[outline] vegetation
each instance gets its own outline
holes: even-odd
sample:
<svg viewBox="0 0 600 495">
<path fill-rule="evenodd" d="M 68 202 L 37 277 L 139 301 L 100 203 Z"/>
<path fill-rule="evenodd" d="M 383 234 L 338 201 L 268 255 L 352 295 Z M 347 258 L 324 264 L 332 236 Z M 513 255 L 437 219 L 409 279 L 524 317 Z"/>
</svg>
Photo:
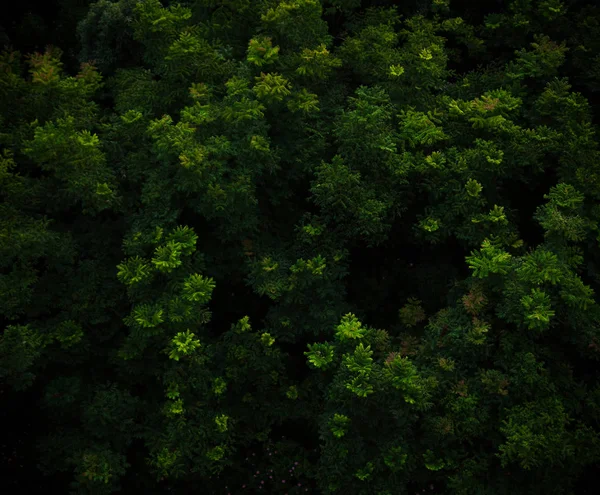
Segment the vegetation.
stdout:
<svg viewBox="0 0 600 495">
<path fill-rule="evenodd" d="M 325 494 L 580 495 L 600 465 L 600 160 L 597 105 L 600 86 L 600 6 L 580 0 L 501 0 L 472 4 L 462 0 L 369 1 L 351 0 L 61 0 L 51 21 L 30 12 L 0 32 L 4 45 L 0 58 L 0 369 L 8 449 L 35 447 L 13 468 L 15 484 L 42 473 L 65 493 L 100 495 L 115 493 L 222 493 Z M 25 40 L 33 25 L 41 40 Z M 14 426 L 28 417 L 27 432 Z"/>
</svg>

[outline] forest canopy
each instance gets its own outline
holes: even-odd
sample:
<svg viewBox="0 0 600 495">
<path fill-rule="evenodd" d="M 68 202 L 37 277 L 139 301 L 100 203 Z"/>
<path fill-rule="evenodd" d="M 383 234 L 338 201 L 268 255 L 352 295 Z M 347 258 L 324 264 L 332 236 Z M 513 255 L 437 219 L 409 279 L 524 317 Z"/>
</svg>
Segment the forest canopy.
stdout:
<svg viewBox="0 0 600 495">
<path fill-rule="evenodd" d="M 3 460 L 9 468 L 8 489 L 94 495 L 118 493 L 233 493 L 388 495 L 424 493 L 458 495 L 583 495 L 600 468 L 600 153 L 599 149 L 600 5 L 585 0 L 410 0 L 405 2 L 345 0 L 58 0 L 36 9 L 23 1 L 12 20 L 0 20 L 0 391 L 3 399 Z"/>
</svg>

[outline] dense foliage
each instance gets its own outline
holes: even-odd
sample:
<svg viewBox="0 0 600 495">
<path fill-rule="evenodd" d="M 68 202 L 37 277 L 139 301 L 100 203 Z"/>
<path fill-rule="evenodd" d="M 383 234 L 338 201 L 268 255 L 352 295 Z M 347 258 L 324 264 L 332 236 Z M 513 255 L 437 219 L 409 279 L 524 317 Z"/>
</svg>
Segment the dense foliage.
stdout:
<svg viewBox="0 0 600 495">
<path fill-rule="evenodd" d="M 384 1 L 336 0 L 97 0 L 63 0 L 49 45 L 22 54 L 16 42 L 42 18 L 29 15 L 15 28 L 0 30 L 6 44 L 0 58 L 0 370 L 5 411 L 27 403 L 10 417 L 28 416 L 36 451 L 25 460 L 27 471 L 67 480 L 62 493 L 263 493 L 512 495 L 516 494 L 579 495 L 600 463 L 600 157 L 596 102 L 600 84 L 600 6 L 576 0 L 499 0 L 475 6 L 460 0 Z"/>
</svg>

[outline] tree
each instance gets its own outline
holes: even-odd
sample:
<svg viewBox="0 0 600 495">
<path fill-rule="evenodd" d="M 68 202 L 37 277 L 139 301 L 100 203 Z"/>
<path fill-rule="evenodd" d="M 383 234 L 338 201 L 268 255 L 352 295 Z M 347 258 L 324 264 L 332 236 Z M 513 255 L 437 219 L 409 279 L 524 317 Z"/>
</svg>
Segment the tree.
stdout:
<svg viewBox="0 0 600 495">
<path fill-rule="evenodd" d="M 26 55 L 9 48 L 0 55 L 0 377 L 18 393 L 35 393 L 49 426 L 38 442 L 35 463 L 45 475 L 69 474 L 71 493 L 109 494 L 132 489 L 221 492 L 391 494 L 429 491 L 459 495 L 525 493 L 573 494 L 600 460 L 600 352 L 599 156 L 593 97 L 598 72 L 581 57 L 594 49 L 597 11 L 577 1 L 506 2 L 473 13 L 458 2 L 439 0 L 394 7 L 375 2 L 298 0 L 282 1 L 101 1 L 91 4 L 77 27 L 81 68 L 72 77 L 64 68 L 61 47 Z"/>
</svg>

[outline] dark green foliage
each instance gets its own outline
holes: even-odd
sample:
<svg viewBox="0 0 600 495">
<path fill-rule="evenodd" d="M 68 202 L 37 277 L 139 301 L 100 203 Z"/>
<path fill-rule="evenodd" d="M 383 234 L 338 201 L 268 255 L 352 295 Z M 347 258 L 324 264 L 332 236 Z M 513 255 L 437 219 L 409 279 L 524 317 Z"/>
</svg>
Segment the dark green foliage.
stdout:
<svg viewBox="0 0 600 495">
<path fill-rule="evenodd" d="M 46 475 L 70 479 L 61 491 L 95 495 L 142 490 L 149 493 L 292 493 L 509 495 L 522 494 L 579 495 L 600 460 L 600 272 L 600 173 L 595 92 L 599 89 L 597 8 L 576 0 L 498 1 L 475 10 L 466 1 L 430 0 L 395 7 L 391 2 L 295 0 L 99 1 L 83 9 L 81 2 L 63 2 L 65 39 L 79 38 L 78 46 L 51 46 L 27 55 L 8 45 L 0 55 L 0 376 L 14 394 L 35 394 L 40 423 L 33 465 Z M 65 70 L 65 59 L 79 53 L 79 71 Z M 19 27 L 26 30 L 36 18 L 33 13 Z"/>
<path fill-rule="evenodd" d="M 133 16 L 136 2 L 132 0 L 115 1 L 107 0 L 101 0 L 91 4 L 84 18 L 78 23 L 77 31 L 81 45 L 81 51 L 79 55 L 79 60 L 84 61 L 94 60 L 96 65 L 103 74 L 112 74 L 118 68 L 139 62 L 136 58 L 139 54 L 139 47 L 133 39 Z"/>
</svg>

